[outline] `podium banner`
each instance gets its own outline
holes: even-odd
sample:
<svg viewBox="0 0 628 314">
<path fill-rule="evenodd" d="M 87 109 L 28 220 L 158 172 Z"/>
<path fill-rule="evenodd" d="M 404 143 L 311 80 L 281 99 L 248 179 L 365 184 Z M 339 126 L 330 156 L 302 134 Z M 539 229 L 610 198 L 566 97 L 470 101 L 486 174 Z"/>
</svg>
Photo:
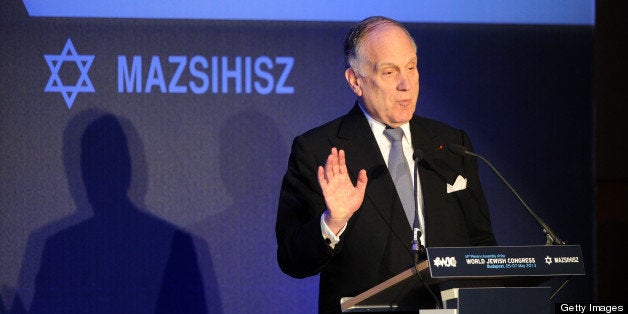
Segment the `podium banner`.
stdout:
<svg viewBox="0 0 628 314">
<path fill-rule="evenodd" d="M 472 278 L 478 277 L 521 276 L 550 276 L 573 275 L 584 275 L 585 271 L 581 249 L 579 245 L 566 245 L 562 246 L 503 246 L 481 247 L 437 247 L 427 248 L 427 253 L 431 278 L 467 277 Z"/>
</svg>

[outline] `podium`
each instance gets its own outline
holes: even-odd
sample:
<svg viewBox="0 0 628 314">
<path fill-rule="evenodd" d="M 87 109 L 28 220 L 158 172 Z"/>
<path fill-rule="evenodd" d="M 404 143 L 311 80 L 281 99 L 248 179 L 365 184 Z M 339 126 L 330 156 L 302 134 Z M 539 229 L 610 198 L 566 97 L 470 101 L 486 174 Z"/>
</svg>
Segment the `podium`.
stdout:
<svg viewBox="0 0 628 314">
<path fill-rule="evenodd" d="M 550 287 L 543 287 L 542 284 L 556 277 L 586 275 L 580 245 L 567 245 L 549 246 L 538 246 L 449 247 L 437 248 L 427 248 L 427 259 L 356 296 L 341 298 L 341 308 L 343 313 L 365 312 L 393 312 L 474 314 L 479 313 L 551 313 L 551 305 L 549 301 L 552 292 Z M 443 304 L 444 310 L 420 310 L 427 305 L 421 303 L 419 296 L 425 295 L 426 291 L 434 293 L 436 299 L 439 292 Z"/>
</svg>

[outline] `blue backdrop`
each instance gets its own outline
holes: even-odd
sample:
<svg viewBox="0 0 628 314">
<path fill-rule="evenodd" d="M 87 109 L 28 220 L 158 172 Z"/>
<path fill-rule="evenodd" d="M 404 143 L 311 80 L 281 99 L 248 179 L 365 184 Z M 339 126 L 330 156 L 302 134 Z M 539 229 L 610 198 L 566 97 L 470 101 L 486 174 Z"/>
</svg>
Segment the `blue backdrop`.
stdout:
<svg viewBox="0 0 628 314">
<path fill-rule="evenodd" d="M 295 280 L 281 273 L 275 261 L 274 225 L 280 182 L 286 167 L 292 137 L 349 111 L 355 99 L 343 79 L 342 39 L 353 22 L 197 20 L 30 17 L 20 1 L 3 2 L 1 19 L 0 78 L 0 312 L 56 307 L 67 309 L 94 307 L 102 311 L 165 312 L 172 308 L 215 313 L 316 313 L 317 278 Z M 558 301 L 587 302 L 594 297 L 593 214 L 593 26 L 585 25 L 407 23 L 419 47 L 421 89 L 417 112 L 467 130 L 478 153 L 490 158 L 534 210 L 570 244 L 582 244 L 588 275 L 576 278 L 558 295 Z M 479 166 L 498 242 L 503 245 L 543 244 L 545 239 L 537 225 L 486 166 Z"/>
</svg>

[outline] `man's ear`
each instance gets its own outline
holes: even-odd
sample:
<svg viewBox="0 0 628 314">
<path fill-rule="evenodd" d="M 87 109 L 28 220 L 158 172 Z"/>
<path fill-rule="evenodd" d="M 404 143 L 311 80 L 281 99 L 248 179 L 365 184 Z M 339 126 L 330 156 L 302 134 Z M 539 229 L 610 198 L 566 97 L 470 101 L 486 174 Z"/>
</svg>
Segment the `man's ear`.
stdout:
<svg viewBox="0 0 628 314">
<path fill-rule="evenodd" d="M 360 83 L 359 78 L 356 72 L 351 68 L 347 68 L 345 71 L 345 78 L 350 87 L 353 91 L 358 97 L 362 96 L 362 89 Z"/>
</svg>

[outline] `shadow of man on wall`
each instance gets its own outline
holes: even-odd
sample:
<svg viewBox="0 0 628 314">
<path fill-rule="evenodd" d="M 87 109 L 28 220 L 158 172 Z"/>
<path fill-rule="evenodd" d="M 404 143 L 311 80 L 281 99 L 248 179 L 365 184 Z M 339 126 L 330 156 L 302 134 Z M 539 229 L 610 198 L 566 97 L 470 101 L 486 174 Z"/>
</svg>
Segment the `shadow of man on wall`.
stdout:
<svg viewBox="0 0 628 314">
<path fill-rule="evenodd" d="M 101 112 L 95 116 L 91 113 L 78 116 L 69 123 L 64 138 L 64 159 L 70 187 L 77 207 L 88 206 L 93 210 L 93 217 L 58 232 L 47 239 L 43 251 L 39 270 L 35 280 L 35 291 L 30 309 L 30 313 L 207 313 L 207 308 L 203 280 L 199 269 L 194 241 L 191 235 L 171 224 L 140 210 L 129 196 L 139 199 L 143 198 L 147 181 L 143 152 L 138 152 L 135 145 L 129 150 L 127 132 L 132 133 L 131 139 L 138 140 L 135 130 L 126 120 L 124 125 L 113 115 Z M 85 124 L 85 118 L 90 120 L 80 138 L 80 147 L 71 147 L 79 125 Z M 135 162 L 139 159 L 144 166 L 133 174 L 131 151 Z M 131 180 L 139 179 L 140 184 L 131 188 Z"/>
</svg>

